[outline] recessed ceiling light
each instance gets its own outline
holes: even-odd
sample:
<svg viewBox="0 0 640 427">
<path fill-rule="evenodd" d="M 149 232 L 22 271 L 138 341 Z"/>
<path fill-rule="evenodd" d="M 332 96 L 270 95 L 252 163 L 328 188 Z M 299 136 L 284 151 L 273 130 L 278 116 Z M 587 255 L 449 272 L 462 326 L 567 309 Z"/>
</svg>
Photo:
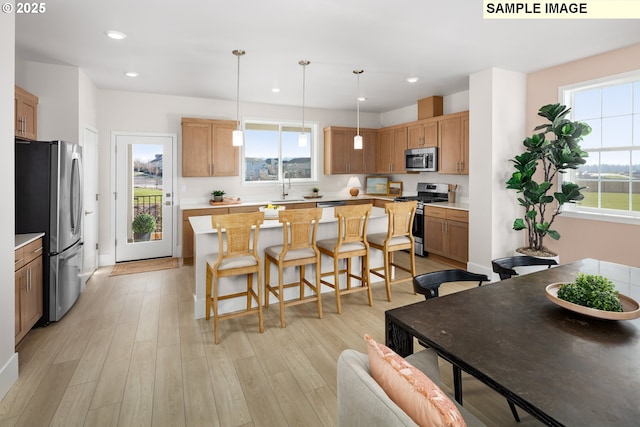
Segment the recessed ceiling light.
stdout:
<svg viewBox="0 0 640 427">
<path fill-rule="evenodd" d="M 128 37 L 127 36 L 127 35 L 121 32 L 117 31 L 110 30 L 105 32 L 106 36 L 107 36 L 112 39 L 117 40 L 122 40 Z"/>
<path fill-rule="evenodd" d="M 367 100 L 367 98 L 365 97 L 358 97 L 358 101 L 363 102 Z"/>
<path fill-rule="evenodd" d="M 280 91 L 280 89 L 275 87 L 273 89 L 272 87 L 272 92 L 275 93 L 279 93 Z"/>
<path fill-rule="evenodd" d="M 132 72 L 127 72 L 124 74 L 128 77 L 135 77 L 139 76 L 139 73 L 138 72 L 130 71 Z"/>
<path fill-rule="evenodd" d="M 410 83 L 414 83 L 418 81 L 420 79 L 417 77 L 410 77 L 405 80 Z"/>
</svg>

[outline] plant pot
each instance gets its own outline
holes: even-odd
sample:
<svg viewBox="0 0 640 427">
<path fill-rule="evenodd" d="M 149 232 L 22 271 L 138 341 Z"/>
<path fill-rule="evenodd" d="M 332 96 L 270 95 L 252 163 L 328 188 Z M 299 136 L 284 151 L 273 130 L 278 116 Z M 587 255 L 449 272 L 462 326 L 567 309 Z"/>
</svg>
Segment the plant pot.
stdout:
<svg viewBox="0 0 640 427">
<path fill-rule="evenodd" d="M 220 202 L 223 201 L 223 196 L 214 196 L 214 199 L 212 199 L 216 202 Z"/>
<path fill-rule="evenodd" d="M 540 266 L 523 266 L 515 268 L 519 275 L 529 274 L 534 272 L 543 270 L 549 268 L 545 264 Z M 520 256 L 527 255 L 537 257 L 535 258 L 551 259 L 555 260 L 559 265 L 560 263 L 559 255 L 551 256 L 541 256 L 536 254 L 519 252 L 518 250 L 514 250 L 514 256 Z M 527 248 L 518 248 L 521 250 Z"/>
<path fill-rule="evenodd" d="M 312 192 L 312 196 L 317 198 L 318 196 L 319 198 L 319 192 L 315 191 L 316 192 Z"/>
<path fill-rule="evenodd" d="M 134 232 L 134 242 L 141 241 L 150 241 L 151 237 L 151 232 L 144 233 L 140 233 Z"/>
</svg>

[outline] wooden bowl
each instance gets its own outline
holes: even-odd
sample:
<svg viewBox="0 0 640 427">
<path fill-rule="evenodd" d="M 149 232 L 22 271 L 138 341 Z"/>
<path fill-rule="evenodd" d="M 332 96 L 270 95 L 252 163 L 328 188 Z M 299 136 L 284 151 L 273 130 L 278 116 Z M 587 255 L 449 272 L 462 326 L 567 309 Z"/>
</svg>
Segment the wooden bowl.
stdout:
<svg viewBox="0 0 640 427">
<path fill-rule="evenodd" d="M 546 295 L 549 300 L 558 305 L 569 310 L 585 315 L 596 318 L 610 320 L 630 320 L 640 317 L 640 305 L 633 299 L 625 295 L 619 293 L 618 295 L 622 304 L 623 312 L 606 311 L 592 308 L 572 303 L 561 299 L 557 297 L 558 288 L 564 283 L 554 283 L 546 286 Z"/>
</svg>

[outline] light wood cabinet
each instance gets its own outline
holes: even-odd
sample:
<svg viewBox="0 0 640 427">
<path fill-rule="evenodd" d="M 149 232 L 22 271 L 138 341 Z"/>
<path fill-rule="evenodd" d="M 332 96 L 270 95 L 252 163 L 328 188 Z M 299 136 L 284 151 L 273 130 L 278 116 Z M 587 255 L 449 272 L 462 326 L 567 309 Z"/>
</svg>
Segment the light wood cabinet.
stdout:
<svg viewBox="0 0 640 427">
<path fill-rule="evenodd" d="M 41 317 L 43 313 L 43 271 L 42 248 L 42 239 L 40 238 L 20 248 L 15 251 L 15 343 L 17 345 L 22 340 Z"/>
<path fill-rule="evenodd" d="M 236 128 L 236 121 L 189 118 L 182 118 L 182 176 L 189 177 L 232 176 L 239 176 L 239 148 L 232 145 L 232 133 Z"/>
<path fill-rule="evenodd" d="M 15 119 L 14 123 L 15 135 L 16 138 L 30 140 L 37 140 L 37 113 L 38 97 L 15 85 L 14 103 Z"/>
<path fill-rule="evenodd" d="M 357 133 L 356 128 L 336 127 L 326 127 L 324 131 L 324 174 L 352 174 L 375 173 L 375 167 L 377 130 L 360 128 L 360 134 L 363 139 L 363 149 L 353 149 L 353 140 Z"/>
<path fill-rule="evenodd" d="M 468 211 L 431 206 L 425 206 L 424 211 L 424 232 L 425 250 L 431 254 L 435 254 L 465 264 L 468 260 Z"/>
<path fill-rule="evenodd" d="M 188 218 L 192 216 L 197 216 L 220 215 L 229 213 L 229 207 L 219 207 L 215 208 L 195 209 L 183 210 L 182 243 L 182 256 L 184 265 L 193 265 L 194 243 L 194 233 Z"/>
<path fill-rule="evenodd" d="M 438 121 L 438 159 L 439 163 L 438 172 L 442 174 L 469 174 L 469 112 L 458 113 L 445 116 Z"/>
<path fill-rule="evenodd" d="M 377 173 L 405 173 L 405 151 L 407 148 L 407 125 L 402 125 L 379 130 L 376 154 Z"/>
<path fill-rule="evenodd" d="M 437 147 L 438 143 L 438 122 L 439 118 L 436 117 L 431 119 L 419 121 L 407 127 L 408 135 L 408 142 L 407 144 L 409 149 L 414 148 Z"/>
</svg>

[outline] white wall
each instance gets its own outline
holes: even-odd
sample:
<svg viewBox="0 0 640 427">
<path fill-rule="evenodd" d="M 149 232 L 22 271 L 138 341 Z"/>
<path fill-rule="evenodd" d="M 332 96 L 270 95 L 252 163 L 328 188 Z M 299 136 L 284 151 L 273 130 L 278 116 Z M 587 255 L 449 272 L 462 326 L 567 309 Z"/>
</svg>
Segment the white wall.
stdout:
<svg viewBox="0 0 640 427">
<path fill-rule="evenodd" d="M 100 164 L 100 194 L 110 196 L 101 198 L 99 218 L 110 218 L 112 214 L 112 197 L 110 164 L 112 155 L 111 136 L 113 131 L 174 133 L 179 136 L 178 155 L 180 155 L 181 133 L 180 121 L 182 117 L 203 117 L 216 119 L 235 120 L 236 103 L 231 101 L 107 90 L 98 90 L 98 124 L 100 144 L 99 154 Z M 281 184 L 256 187 L 243 187 L 240 177 L 181 178 L 181 162 L 178 160 L 178 187 L 176 192 L 178 201 L 207 200 L 212 190 L 222 187 L 229 196 L 240 196 L 245 200 L 258 199 L 262 200 L 279 199 L 281 191 Z M 327 126 L 355 126 L 356 111 L 336 111 L 306 108 L 306 121 L 318 123 L 318 139 L 319 181 L 317 185 L 323 194 L 348 194 L 346 186 L 349 175 L 324 175 L 323 133 L 322 129 Z M 294 107 L 241 103 L 240 112 L 242 117 L 257 119 L 284 120 L 299 120 L 301 107 Z M 100 254 L 101 264 L 111 263 L 114 256 L 114 231 L 109 221 L 100 221 Z M 361 112 L 360 123 L 361 128 L 381 128 L 378 114 Z M 308 194 L 313 184 L 294 186 L 289 193 L 289 199 L 301 198 L 303 194 Z M 181 234 L 178 234 L 176 246 L 181 243 Z"/>
<path fill-rule="evenodd" d="M 78 72 L 78 80 L 77 84 L 78 88 L 78 141 L 82 142 L 82 137 L 85 126 L 89 126 L 95 128 L 97 127 L 97 89 L 94 83 L 89 78 L 81 68 Z"/>
<path fill-rule="evenodd" d="M 10 208 L 0 209 L 0 365 L 0 400 L 4 397 L 10 388 L 18 378 L 18 354 L 14 351 L 15 341 L 14 319 L 15 283 L 14 269 L 11 261 L 14 257 L 15 237 L 15 221 L 13 203 L 7 203 Z M 14 92 L 15 58 L 15 15 L 2 13 L 0 17 L 0 117 L 4 118 L 0 123 L 0 143 L 3 148 L 3 154 L 0 158 L 0 181 L 4 183 L 0 188 L 0 197 L 6 201 L 14 201 L 14 130 L 13 126 L 14 108 Z"/>
<path fill-rule="evenodd" d="M 38 112 L 38 140 L 64 140 L 72 142 L 80 142 L 80 137 L 78 120 L 79 116 L 79 69 L 75 67 L 26 61 L 17 61 L 15 73 L 16 84 L 39 97 Z"/>
<path fill-rule="evenodd" d="M 469 224 L 469 270 L 491 275 L 491 259 L 511 254 L 515 248 L 521 246 L 521 235 L 512 229 L 512 224 L 518 213 L 514 192 L 506 189 L 505 183 L 510 176 L 509 159 L 518 153 L 525 129 L 526 75 L 501 69 L 492 68 L 470 75 L 470 109 L 473 113 L 470 117 L 470 138 L 474 143 L 470 145 L 470 163 L 469 202 L 470 207 Z"/>
</svg>

